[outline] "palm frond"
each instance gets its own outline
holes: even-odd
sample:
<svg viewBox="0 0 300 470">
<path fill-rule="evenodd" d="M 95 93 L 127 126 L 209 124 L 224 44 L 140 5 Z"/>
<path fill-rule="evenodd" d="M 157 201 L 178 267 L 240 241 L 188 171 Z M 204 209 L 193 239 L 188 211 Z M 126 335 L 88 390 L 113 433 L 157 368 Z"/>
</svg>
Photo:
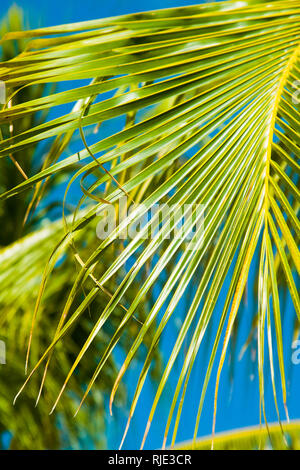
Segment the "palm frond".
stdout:
<svg viewBox="0 0 300 470">
<path fill-rule="evenodd" d="M 224 433 L 218 433 L 215 437 L 214 444 L 215 450 L 256 450 L 260 449 L 269 450 L 269 449 L 276 450 L 295 450 L 299 449 L 299 440 L 300 430 L 298 421 L 289 422 L 284 424 L 284 437 L 282 434 L 282 430 L 278 424 L 273 424 L 269 425 L 269 432 L 264 428 L 260 428 L 256 426 L 251 427 Z M 188 450 L 192 449 L 201 450 L 209 450 L 211 447 L 211 437 L 198 439 L 193 447 L 191 442 L 185 442 L 176 446 L 176 449 L 181 449 Z"/>
<path fill-rule="evenodd" d="M 94 372 L 87 391 L 91 388 L 138 309 L 142 308 L 153 286 L 167 273 L 159 294 L 146 312 L 146 317 L 133 338 L 130 350 L 118 374 L 111 394 L 111 407 L 118 386 L 136 354 L 144 343 L 155 320 L 159 321 L 140 374 L 130 412 L 128 425 L 133 415 L 160 340 L 184 293 L 201 269 L 200 279 L 158 386 L 143 440 L 143 446 L 161 396 L 186 338 L 190 338 L 171 406 L 164 439 L 165 446 L 174 412 L 178 404 L 172 439 L 175 443 L 184 397 L 194 362 L 208 327 L 215 315 L 217 300 L 224 303 L 202 390 L 194 433 L 196 439 L 205 394 L 221 339 L 223 340 L 215 387 L 214 432 L 220 376 L 254 257 L 259 257 L 258 280 L 258 367 L 260 383 L 261 408 L 266 421 L 264 402 L 264 345 L 267 327 L 271 372 L 274 366 L 271 329 L 275 327 L 277 356 L 281 376 L 282 400 L 286 409 L 286 387 L 279 285 L 287 287 L 299 322 L 300 306 L 296 277 L 300 267 L 299 242 L 299 101 L 294 89 L 300 78 L 300 1 L 276 1 L 269 3 L 254 0 L 242 4 L 231 1 L 131 15 L 4 35 L 0 43 L 15 39 L 32 39 L 21 54 L 0 64 L 0 78 L 7 85 L 9 107 L 5 105 L 0 113 L 0 125 L 13 125 L 33 113 L 75 104 L 69 112 L 3 139 L 0 143 L 0 159 L 22 151 L 47 139 L 57 139 L 78 132 L 82 140 L 82 150 L 45 166 L 30 177 L 1 195 L 2 200 L 18 195 L 49 177 L 70 171 L 69 187 L 79 178 L 83 197 L 53 256 L 39 294 L 39 300 L 62 247 L 68 244 L 109 204 L 118 207 L 125 193 L 131 212 L 110 234 L 83 258 L 75 247 L 75 255 L 84 261 L 75 275 L 53 339 L 29 374 L 26 384 L 40 366 L 64 340 L 74 324 L 82 320 L 87 309 L 123 268 L 126 273 L 99 314 L 70 370 L 54 405 L 54 409 L 76 368 L 125 296 L 138 284 L 134 297 L 126 308 Z M 156 205 L 166 203 L 176 206 L 175 218 L 170 225 L 167 216 L 154 215 L 134 238 L 124 242 L 124 247 L 103 270 L 103 257 L 110 246 L 121 246 L 116 234 L 138 220 Z M 85 85 L 15 104 L 18 93 L 29 86 L 88 79 Z M 201 204 L 202 209 L 183 222 L 187 233 L 195 229 L 194 239 L 187 241 L 172 235 L 184 204 Z M 103 124 L 112 120 L 119 128 L 114 134 L 100 136 Z M 73 306 L 81 287 L 86 287 L 86 297 L 79 305 Z M 220 295 L 228 275 L 231 279 L 225 301 Z M 79 209 L 88 197 L 93 203 L 83 216 Z M 146 238 L 150 224 L 158 229 L 154 238 Z M 96 132 L 93 139 L 86 137 L 86 130 L 90 125 Z M 275 400 L 277 404 L 275 378 L 271 373 Z M 89 289 L 85 284 L 92 275 L 95 281 Z M 197 225 L 205 214 L 205 223 Z M 79 169 L 71 176 L 75 164 Z"/>
</svg>

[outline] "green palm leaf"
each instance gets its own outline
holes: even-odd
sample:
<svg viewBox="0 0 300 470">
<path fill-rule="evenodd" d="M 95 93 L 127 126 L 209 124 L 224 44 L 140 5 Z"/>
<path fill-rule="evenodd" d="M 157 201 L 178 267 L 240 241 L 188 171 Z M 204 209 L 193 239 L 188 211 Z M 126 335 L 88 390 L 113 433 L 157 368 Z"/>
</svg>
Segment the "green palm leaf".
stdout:
<svg viewBox="0 0 300 470">
<path fill-rule="evenodd" d="M 273 424 L 269 425 L 269 434 L 266 429 L 257 427 L 251 427 L 239 430 L 224 433 L 220 433 L 215 436 L 214 446 L 216 450 L 255 450 L 262 449 L 267 450 L 269 449 L 284 450 L 288 449 L 293 450 L 299 449 L 299 422 L 295 421 L 284 425 L 285 436 L 283 436 L 280 426 Z M 211 447 L 211 438 L 207 437 L 196 440 L 195 447 L 196 450 L 209 450 Z M 184 442 L 176 446 L 177 449 L 181 449 L 188 450 L 193 448 L 191 442 Z"/>
<path fill-rule="evenodd" d="M 224 336 L 216 381 L 215 396 L 214 430 L 221 373 L 253 260 L 258 254 L 258 366 L 260 385 L 261 408 L 265 418 L 264 395 L 264 343 L 267 329 L 271 374 L 276 408 L 277 404 L 271 329 L 275 328 L 277 357 L 281 374 L 282 400 L 287 410 L 280 298 L 280 286 L 287 287 L 299 322 L 300 306 L 296 277 L 300 267 L 298 210 L 299 206 L 299 102 L 296 91 L 300 75 L 300 2 L 292 1 L 266 3 L 259 1 L 238 3 L 230 1 L 98 20 L 4 35 L 1 42 L 19 38 L 29 40 L 23 53 L 0 65 L 0 78 L 7 85 L 8 101 L 0 113 L 0 123 L 6 136 L 0 143 L 0 158 L 7 158 L 47 139 L 62 140 L 64 149 L 72 134 L 79 132 L 83 143 L 81 152 L 56 161 L 63 154 L 57 150 L 55 162 L 50 158 L 40 171 L 2 194 L 2 200 L 18 195 L 52 176 L 69 171 L 71 185 L 79 177 L 83 196 L 71 222 L 66 224 L 65 232 L 47 267 L 35 314 L 38 310 L 49 276 L 63 248 L 74 241 L 108 204 L 118 207 L 125 193 L 132 210 L 110 235 L 83 258 L 75 246 L 75 257 L 81 262 L 52 341 L 28 376 L 27 382 L 44 361 L 49 361 L 58 344 L 63 343 L 72 326 L 81 319 L 102 290 L 110 287 L 112 279 L 124 268 L 126 273 L 99 315 L 74 363 L 54 404 L 54 409 L 74 371 L 118 306 L 135 286 L 139 286 L 110 339 L 88 386 L 89 391 L 133 318 L 163 274 L 168 273 L 160 293 L 150 307 L 132 342 L 130 350 L 116 378 L 111 397 L 111 406 L 120 382 L 162 311 L 162 316 L 149 345 L 130 411 L 129 425 L 160 340 L 180 300 L 192 281 L 197 279 L 197 287 L 158 386 L 143 440 L 143 446 L 160 398 L 186 338 L 189 343 L 174 395 L 166 428 L 164 445 L 169 434 L 171 421 L 178 403 L 172 440 L 174 444 L 190 374 L 202 341 L 214 316 L 222 288 L 230 272 L 230 281 L 201 394 L 194 434 L 196 439 L 205 394 L 220 341 Z M 183 222 L 188 233 L 205 213 L 205 223 L 196 229 L 194 239 L 188 242 L 178 237 L 169 237 L 176 224 L 154 214 L 150 223 L 158 229 L 153 239 L 146 238 L 148 224 L 104 267 L 102 258 L 110 246 L 121 247 L 116 235 L 156 205 L 166 203 L 175 205 L 177 222 L 184 204 L 201 204 L 202 210 Z M 19 90 L 43 84 L 64 82 L 69 80 L 89 80 L 86 85 L 15 104 Z M 8 123 L 13 130 L 21 118 L 62 105 L 70 105 L 70 112 L 20 132 L 5 133 Z M 112 135 L 101 135 L 101 124 L 114 119 L 120 129 Z M 74 301 L 87 280 L 94 280 L 84 300 L 74 308 Z M 86 131 L 90 125 L 100 136 L 90 144 Z M 87 198 L 94 202 L 82 213 L 79 209 Z M 127 263 L 134 258 L 134 264 L 127 270 Z M 78 172 L 71 176 L 75 164 Z"/>
</svg>

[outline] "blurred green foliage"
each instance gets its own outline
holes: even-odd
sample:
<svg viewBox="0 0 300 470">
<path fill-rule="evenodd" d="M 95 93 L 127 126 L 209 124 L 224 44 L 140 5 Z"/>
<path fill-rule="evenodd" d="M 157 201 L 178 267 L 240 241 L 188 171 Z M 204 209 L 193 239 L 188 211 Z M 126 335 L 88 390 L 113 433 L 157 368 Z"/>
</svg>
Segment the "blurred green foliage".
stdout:
<svg viewBox="0 0 300 470">
<path fill-rule="evenodd" d="M 48 196 L 63 181 L 63 174 L 47 180 L 46 184 L 37 186 L 34 192 L 30 191 L 2 202 L 0 208 L 0 280 L 1 284 L 0 299 L 0 339 L 6 342 L 6 365 L 0 365 L 0 437 L 9 432 L 10 449 L 104 448 L 106 444 L 105 438 L 104 397 L 111 389 L 117 373 L 114 360 L 109 358 L 98 381 L 74 420 L 73 415 L 82 397 L 86 385 L 94 371 L 98 358 L 103 355 L 110 336 L 125 311 L 120 307 L 98 335 L 93 346 L 85 356 L 75 377 L 69 382 L 68 389 L 54 413 L 48 414 L 64 380 L 81 347 L 88 332 L 107 302 L 107 295 L 103 292 L 90 307 L 85 319 L 75 326 L 62 345 L 58 344 L 47 372 L 45 385 L 37 407 L 35 403 L 43 375 L 42 369 L 35 376 L 18 401 L 13 406 L 13 398 L 25 379 L 24 366 L 32 318 L 44 267 L 56 244 L 63 234 L 63 220 L 51 221 L 53 202 L 40 209 L 38 204 L 41 195 Z M 68 292 L 72 286 L 72 275 L 76 269 L 72 251 L 68 249 L 62 256 L 47 285 L 43 303 L 35 326 L 29 364 L 34 364 L 49 344 L 58 322 Z M 0 176 L 0 191 L 4 192 L 42 168 L 45 163 L 59 158 L 60 153 L 68 147 L 73 135 L 68 135 L 50 142 L 46 147 L 38 146 L 17 152 L 2 161 Z M 22 10 L 12 6 L 0 27 L 1 36 L 7 31 L 21 30 L 23 26 Z M 20 133 L 32 127 L 47 117 L 35 113 L 18 121 L 17 128 L 12 130 L 9 123 L 2 130 L 5 138 L 12 132 Z M 42 96 L 47 92 L 47 86 L 40 85 L 20 90 L 13 99 L 15 104 Z M 89 225 L 77 242 L 84 257 L 86 248 L 97 244 L 95 225 Z M 8 60 L 21 52 L 26 45 L 21 40 L 4 43 L 1 50 L 2 60 Z M 132 335 L 136 334 L 138 321 L 134 319 L 122 339 L 120 347 L 128 349 Z M 118 404 L 124 406 L 127 397 L 123 386 L 118 396 Z M 113 247 L 107 250 L 103 259 L 103 267 L 109 264 Z M 127 296 L 128 303 L 135 296 L 134 288 Z M 159 368 L 160 360 L 158 355 L 152 376 L 155 376 L 155 367 Z M 78 297 L 77 305 L 84 297 L 84 291 Z"/>
</svg>

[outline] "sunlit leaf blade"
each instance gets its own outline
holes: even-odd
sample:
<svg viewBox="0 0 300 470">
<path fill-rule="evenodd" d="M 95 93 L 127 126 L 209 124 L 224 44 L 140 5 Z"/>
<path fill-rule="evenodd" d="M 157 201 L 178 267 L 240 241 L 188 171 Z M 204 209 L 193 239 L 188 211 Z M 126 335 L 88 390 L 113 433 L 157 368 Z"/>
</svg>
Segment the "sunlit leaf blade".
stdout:
<svg viewBox="0 0 300 470">
<path fill-rule="evenodd" d="M 300 426 L 298 420 L 290 423 L 283 423 L 284 432 L 287 440 L 284 439 L 279 425 L 275 424 L 269 425 L 270 434 L 268 434 L 266 429 L 261 429 L 257 427 L 251 427 L 239 430 L 224 433 L 220 433 L 215 436 L 214 445 L 216 450 L 257 450 L 262 440 L 262 448 L 266 450 L 295 450 L 299 449 L 300 443 L 299 439 L 300 433 Z M 209 450 L 211 446 L 211 437 L 197 439 L 195 449 L 200 450 Z M 177 444 L 176 449 L 188 450 L 192 449 L 190 441 Z"/>
</svg>

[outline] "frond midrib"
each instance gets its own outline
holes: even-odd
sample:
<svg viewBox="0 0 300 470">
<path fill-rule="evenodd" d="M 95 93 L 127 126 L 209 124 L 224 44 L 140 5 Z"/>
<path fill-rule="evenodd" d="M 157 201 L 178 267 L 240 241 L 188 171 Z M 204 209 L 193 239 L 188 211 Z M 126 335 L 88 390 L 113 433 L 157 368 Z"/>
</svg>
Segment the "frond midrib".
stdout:
<svg viewBox="0 0 300 470">
<path fill-rule="evenodd" d="M 282 72 L 275 95 L 274 100 L 274 106 L 273 106 L 267 133 L 266 146 L 266 157 L 265 180 L 265 202 L 264 206 L 265 214 L 265 225 L 267 225 L 267 218 L 269 207 L 269 186 L 270 168 L 272 153 L 273 139 L 275 128 L 276 118 L 278 114 L 279 105 L 281 100 L 282 94 L 288 78 L 289 74 L 293 67 L 297 59 L 298 55 L 300 51 L 300 41 L 296 48 L 295 48 Z"/>
</svg>

